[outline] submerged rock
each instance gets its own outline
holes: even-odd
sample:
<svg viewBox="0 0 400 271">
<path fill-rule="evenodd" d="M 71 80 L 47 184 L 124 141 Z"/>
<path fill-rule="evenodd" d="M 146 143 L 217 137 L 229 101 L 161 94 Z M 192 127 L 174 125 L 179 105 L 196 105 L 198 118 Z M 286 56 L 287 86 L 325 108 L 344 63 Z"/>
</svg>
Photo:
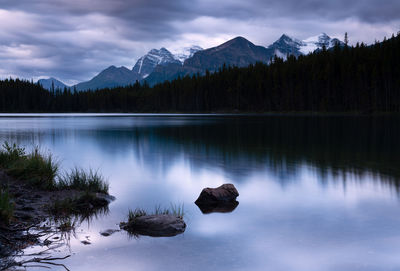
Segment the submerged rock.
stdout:
<svg viewBox="0 0 400 271">
<path fill-rule="evenodd" d="M 215 188 L 204 188 L 195 202 L 197 206 L 202 205 L 202 206 L 209 205 L 214 205 L 219 203 L 223 203 L 234 202 L 239 195 L 239 194 L 234 185 L 232 184 L 224 184 L 219 187 Z"/>
<path fill-rule="evenodd" d="M 134 218 L 126 223 L 121 223 L 120 226 L 121 229 L 125 230 L 134 235 L 143 235 L 155 237 L 170 237 L 175 236 L 184 232 L 185 231 L 186 225 L 182 218 L 174 215 L 162 214 L 157 215 L 146 215 Z"/>
<path fill-rule="evenodd" d="M 115 233 L 116 232 L 120 231 L 118 230 L 113 229 L 110 229 L 100 232 L 101 235 L 107 237 Z"/>
<path fill-rule="evenodd" d="M 207 214 L 216 212 L 219 213 L 228 213 L 234 211 L 239 204 L 239 202 L 235 200 L 234 201 L 226 202 L 216 202 L 211 204 L 207 203 L 208 204 L 197 203 L 196 201 L 196 204 L 199 208 L 203 214 Z"/>
</svg>

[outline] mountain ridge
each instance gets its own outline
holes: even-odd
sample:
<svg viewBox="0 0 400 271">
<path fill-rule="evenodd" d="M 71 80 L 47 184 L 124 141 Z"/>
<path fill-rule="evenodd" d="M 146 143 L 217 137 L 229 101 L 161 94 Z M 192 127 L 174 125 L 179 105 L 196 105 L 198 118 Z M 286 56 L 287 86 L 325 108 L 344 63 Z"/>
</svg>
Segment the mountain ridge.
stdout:
<svg viewBox="0 0 400 271">
<path fill-rule="evenodd" d="M 133 84 L 137 81 L 146 82 L 151 85 L 175 79 L 179 76 L 191 75 L 196 73 L 203 74 L 207 71 L 213 72 L 221 68 L 224 64 L 233 66 L 244 67 L 257 62 L 269 63 L 275 57 L 279 57 L 285 60 L 289 54 L 297 57 L 301 55 L 305 55 L 324 48 L 332 48 L 336 43 L 344 47 L 344 43 L 338 39 L 329 37 L 325 32 L 301 41 L 286 34 L 282 34 L 280 38 L 270 45 L 266 47 L 254 44 L 242 36 L 238 36 L 217 46 L 205 49 L 195 45 L 190 47 L 186 47 L 179 53 L 173 54 L 167 49 L 163 47 L 159 49 L 152 49 L 146 54 L 139 58 L 131 70 L 123 66 L 118 68 L 113 65 L 102 71 L 90 80 L 73 86 L 78 90 L 108 88 Z M 47 89 L 51 89 L 51 83 L 50 79 L 40 79 Z M 69 87 L 53 77 L 52 79 L 62 84 L 62 88 Z"/>
<path fill-rule="evenodd" d="M 54 89 L 61 89 L 68 88 L 70 87 L 59 80 L 53 77 L 51 77 L 47 79 L 39 79 L 38 82 L 44 88 L 50 90 L 54 87 Z"/>
<path fill-rule="evenodd" d="M 88 81 L 79 83 L 72 87 L 77 88 L 75 89 L 79 91 L 91 89 L 92 90 L 103 88 L 111 88 L 119 86 L 124 86 L 132 84 L 139 78 L 127 68 L 123 66 L 119 67 L 113 65 L 110 66 Z"/>
</svg>

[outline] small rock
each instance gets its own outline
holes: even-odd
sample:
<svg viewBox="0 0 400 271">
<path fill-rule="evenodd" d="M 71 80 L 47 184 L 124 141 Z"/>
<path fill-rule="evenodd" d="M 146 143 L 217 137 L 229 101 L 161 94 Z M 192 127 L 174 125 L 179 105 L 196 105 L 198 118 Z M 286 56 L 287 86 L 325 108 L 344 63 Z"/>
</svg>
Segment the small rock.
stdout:
<svg viewBox="0 0 400 271">
<path fill-rule="evenodd" d="M 172 215 L 168 215 L 162 214 L 160 215 L 147 215 L 138 217 L 126 223 L 121 223 L 120 227 L 130 233 L 137 235 L 143 235 L 155 237 L 171 237 L 182 233 L 185 231 L 186 225 L 182 218 Z"/>
<path fill-rule="evenodd" d="M 85 240 L 80 242 L 85 245 L 89 245 L 92 243 L 86 240 Z"/>
<path fill-rule="evenodd" d="M 120 231 L 118 230 L 112 229 L 108 229 L 108 230 L 100 232 L 101 235 L 107 237 L 113 234 L 114 233 Z"/>
<path fill-rule="evenodd" d="M 219 187 L 215 188 L 204 188 L 195 202 L 197 205 L 201 205 L 214 204 L 220 202 L 231 202 L 235 201 L 239 194 L 234 185 L 232 184 L 224 184 Z"/>
</svg>

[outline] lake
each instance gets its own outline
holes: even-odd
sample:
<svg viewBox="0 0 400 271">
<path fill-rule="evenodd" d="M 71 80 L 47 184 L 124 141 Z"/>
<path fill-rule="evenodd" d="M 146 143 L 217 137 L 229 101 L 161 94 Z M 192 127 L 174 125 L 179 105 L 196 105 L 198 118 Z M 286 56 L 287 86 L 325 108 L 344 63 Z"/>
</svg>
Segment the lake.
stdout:
<svg viewBox="0 0 400 271">
<path fill-rule="evenodd" d="M 109 207 L 109 213 L 82 223 L 70 237 L 68 244 L 57 249 L 56 255 L 73 255 L 62 262 L 72 270 L 240 270 L 309 271 L 400 270 L 400 203 L 399 199 L 400 163 L 400 118 L 395 116 L 289 116 L 201 115 L 35 114 L 23 115 L 2 114 L 0 118 L 0 140 L 18 143 L 29 148 L 38 145 L 45 151 L 52 152 L 65 171 L 75 166 L 99 170 L 110 182 L 110 193 L 117 198 Z M 120 222 L 125 220 L 129 209 L 142 208 L 151 211 L 158 205 L 168 207 L 172 204 L 184 205 L 187 227 L 185 233 L 174 237 L 155 238 L 142 236 L 134 238 L 121 231 L 106 238 L 98 233 L 104 230 L 117 229 Z M 194 203 L 203 188 L 219 186 L 224 183 L 233 183 L 240 193 L 238 206 L 230 213 L 203 214 Z M 83 240 L 90 241 L 90 245 L 81 244 Z"/>
</svg>

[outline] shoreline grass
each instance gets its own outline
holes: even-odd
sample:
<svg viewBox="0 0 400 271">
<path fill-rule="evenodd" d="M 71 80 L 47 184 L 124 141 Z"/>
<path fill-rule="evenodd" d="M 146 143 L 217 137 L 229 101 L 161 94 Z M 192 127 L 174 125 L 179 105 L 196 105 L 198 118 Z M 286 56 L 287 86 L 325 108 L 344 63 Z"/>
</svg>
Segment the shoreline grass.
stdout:
<svg viewBox="0 0 400 271">
<path fill-rule="evenodd" d="M 91 170 L 87 171 L 76 167 L 69 172 L 62 174 L 59 173 L 59 163 L 54 159 L 52 155 L 41 151 L 39 147 L 35 147 L 29 154 L 26 149 L 15 144 L 10 145 L 8 142 L 4 142 L 0 151 L 0 168 L 12 177 L 25 181 L 35 187 L 45 190 L 53 191 L 56 190 L 78 190 L 82 191 L 108 194 L 109 188 L 108 182 L 96 171 Z"/>
<path fill-rule="evenodd" d="M 8 224 L 11 219 L 13 216 L 14 209 L 14 205 L 12 204 L 10 196 L 7 190 L 3 189 L 0 189 L 0 223 L 2 222 L 6 224 Z"/>
<path fill-rule="evenodd" d="M 58 163 L 53 158 L 51 154 L 44 154 L 37 146 L 29 153 L 26 152 L 25 148 L 19 147 L 15 143 L 11 145 L 7 142 L 4 142 L 0 151 L 0 167 L 4 169 L 7 174 L 15 178 L 24 180 L 37 187 L 47 190 L 51 190 L 55 189 L 55 181 L 59 167 Z"/>
<path fill-rule="evenodd" d="M 103 176 L 98 173 L 98 171 L 91 170 L 90 168 L 88 172 L 82 169 L 76 167 L 69 172 L 65 172 L 61 177 L 59 174 L 57 184 L 58 189 L 72 189 L 89 192 L 97 192 L 101 193 L 108 194 L 109 188 L 109 184 L 105 181 Z"/>
</svg>

